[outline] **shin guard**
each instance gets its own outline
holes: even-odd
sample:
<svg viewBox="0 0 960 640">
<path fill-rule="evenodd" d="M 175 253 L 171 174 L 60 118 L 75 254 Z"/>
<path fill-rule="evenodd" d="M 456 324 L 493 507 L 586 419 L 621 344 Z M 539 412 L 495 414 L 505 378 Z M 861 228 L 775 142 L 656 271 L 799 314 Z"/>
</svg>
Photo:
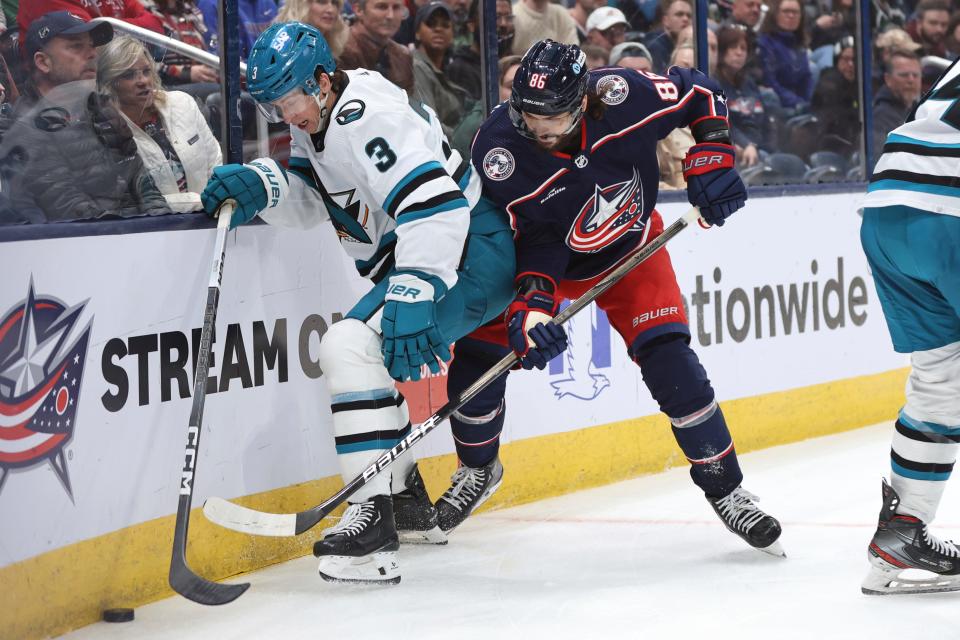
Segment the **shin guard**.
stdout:
<svg viewBox="0 0 960 640">
<path fill-rule="evenodd" d="M 506 373 L 485 388 L 451 416 L 450 421 L 458 457 L 463 465 L 474 468 L 484 467 L 498 455 L 500 435 L 505 421 L 505 405 L 504 398 L 507 376 Z M 498 361 L 506 351 L 496 351 L 497 347 L 471 339 L 465 339 L 457 342 L 455 357 L 448 372 L 447 394 L 450 399 L 457 396 Z"/>
</svg>

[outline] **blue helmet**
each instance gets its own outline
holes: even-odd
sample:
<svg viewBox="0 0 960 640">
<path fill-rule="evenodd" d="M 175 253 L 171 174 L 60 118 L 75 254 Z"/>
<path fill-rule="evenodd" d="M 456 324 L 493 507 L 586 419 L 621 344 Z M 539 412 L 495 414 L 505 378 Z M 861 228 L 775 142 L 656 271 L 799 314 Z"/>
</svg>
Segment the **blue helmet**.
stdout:
<svg viewBox="0 0 960 640">
<path fill-rule="evenodd" d="M 525 112 L 533 114 L 550 116 L 565 113 L 574 113 L 574 122 L 579 119 L 583 96 L 587 90 L 588 73 L 585 54 L 575 45 L 567 45 L 547 39 L 536 43 L 525 53 L 515 74 L 510 100 L 510 116 L 515 126 L 526 135 L 521 114 Z"/>
<path fill-rule="evenodd" d="M 336 70 L 336 64 L 326 41 L 317 28 L 298 22 L 273 24 L 257 38 L 247 62 L 247 90 L 258 103 L 268 103 L 278 99 L 299 87 L 308 95 L 317 95 L 320 90 L 315 78 L 316 67 L 321 67 L 323 72 L 331 74 Z"/>
</svg>

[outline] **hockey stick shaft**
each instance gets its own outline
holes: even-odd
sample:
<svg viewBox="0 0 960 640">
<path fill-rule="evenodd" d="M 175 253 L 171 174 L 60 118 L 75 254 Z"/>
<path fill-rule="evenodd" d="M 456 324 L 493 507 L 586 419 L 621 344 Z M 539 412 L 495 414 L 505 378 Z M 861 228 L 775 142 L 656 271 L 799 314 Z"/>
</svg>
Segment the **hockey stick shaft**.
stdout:
<svg viewBox="0 0 960 640">
<path fill-rule="evenodd" d="M 187 441 L 181 475 L 180 490 L 169 576 L 169 583 L 174 590 L 192 601 L 207 605 L 224 604 L 236 599 L 248 588 L 250 584 L 220 584 L 205 580 L 192 571 L 186 561 L 186 549 L 194 479 L 199 448 L 202 420 L 205 402 L 212 339 L 218 307 L 227 236 L 234 207 L 233 201 L 227 201 L 220 208 L 214 252 L 208 287 L 194 382 L 193 398 L 187 433 Z"/>
<path fill-rule="evenodd" d="M 449 401 L 420 425 L 412 427 L 410 433 L 391 449 L 385 452 L 361 473 L 330 498 L 317 506 L 296 514 L 274 514 L 256 511 L 219 498 L 210 498 L 205 505 L 204 512 L 208 519 L 222 526 L 245 533 L 272 536 L 289 536 L 301 534 L 313 527 L 354 493 L 369 482 L 398 458 L 491 383 L 512 368 L 519 358 L 512 352 L 497 363 L 454 399 Z M 563 324 L 613 286 L 634 268 L 648 259 L 685 228 L 699 219 L 699 211 L 692 207 L 679 219 L 665 229 L 661 234 L 629 256 L 601 280 L 580 297 L 573 301 L 551 321 Z"/>
</svg>

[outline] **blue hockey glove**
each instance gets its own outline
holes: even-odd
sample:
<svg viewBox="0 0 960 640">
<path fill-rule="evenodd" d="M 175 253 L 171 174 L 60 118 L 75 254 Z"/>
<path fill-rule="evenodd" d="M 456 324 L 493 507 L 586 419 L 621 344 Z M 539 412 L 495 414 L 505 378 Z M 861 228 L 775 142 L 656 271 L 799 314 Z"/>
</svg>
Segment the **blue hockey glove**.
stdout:
<svg viewBox="0 0 960 640">
<path fill-rule="evenodd" d="M 280 201 L 287 185 L 283 169 L 274 161 L 267 159 L 259 159 L 247 164 L 229 164 L 216 167 L 201 195 L 201 201 L 207 214 L 214 218 L 222 203 L 229 198 L 235 200 L 237 205 L 231 221 L 231 229 L 250 221 L 266 208 L 276 206 Z M 268 184 L 271 190 L 268 194 Z"/>
<path fill-rule="evenodd" d="M 711 225 L 722 226 L 727 218 L 744 205 L 747 198 L 746 188 L 735 168 L 734 148 L 730 145 L 719 143 L 699 143 L 690 148 L 683 162 L 683 175 L 687 182 L 687 192 L 689 202 L 700 209 L 701 217 Z"/>
<path fill-rule="evenodd" d="M 384 363 L 390 374 L 396 381 L 415 380 L 421 379 L 421 366 L 426 363 L 432 373 L 440 373 L 438 358 L 446 363 L 451 357 L 448 341 L 441 335 L 436 318 L 436 304 L 446 292 L 446 286 L 439 278 L 418 272 L 398 272 L 390 278 L 385 299 L 381 324 L 383 342 L 382 347 Z"/>
<path fill-rule="evenodd" d="M 564 328 L 549 321 L 555 316 L 559 306 L 559 302 L 554 295 L 556 287 L 552 279 L 542 274 L 525 273 L 517 278 L 518 294 L 507 310 L 505 316 L 509 344 L 520 360 L 520 365 L 525 369 L 544 369 L 549 361 L 567 349 L 568 342 Z"/>
</svg>

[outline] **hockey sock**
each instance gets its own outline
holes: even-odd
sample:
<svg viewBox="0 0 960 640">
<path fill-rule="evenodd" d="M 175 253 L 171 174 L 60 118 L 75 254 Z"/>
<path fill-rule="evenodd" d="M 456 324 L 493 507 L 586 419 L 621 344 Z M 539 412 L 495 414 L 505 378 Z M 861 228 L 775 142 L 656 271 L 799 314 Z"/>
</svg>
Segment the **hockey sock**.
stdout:
<svg viewBox="0 0 960 640">
<path fill-rule="evenodd" d="M 708 497 L 718 498 L 727 495 L 741 483 L 742 477 L 732 439 L 708 378 L 694 351 L 688 345 L 689 336 L 681 333 L 671 333 L 651 339 L 639 345 L 634 345 L 632 350 L 646 384 L 663 412 L 670 418 L 675 438 L 692 466 L 691 475 L 695 484 L 703 490 Z"/>
<path fill-rule="evenodd" d="M 331 397 L 331 407 L 336 449 L 343 479 L 348 482 L 361 473 L 385 451 L 396 445 L 411 429 L 405 399 L 396 389 L 393 381 L 384 366 L 380 349 L 380 338 L 370 327 L 358 320 L 348 318 L 331 326 L 321 343 L 318 356 Z M 349 501 L 354 503 L 369 500 L 372 496 L 392 493 L 391 475 L 398 478 L 396 486 L 402 485 L 414 460 L 408 451 L 388 469 L 378 475 L 352 495 Z"/>
<path fill-rule="evenodd" d="M 505 421 L 505 408 L 504 397 L 507 377 L 506 373 L 489 385 L 451 416 L 450 420 L 457 453 L 461 462 L 468 467 L 478 468 L 486 465 L 498 455 L 500 435 Z M 506 348 L 469 338 L 456 342 L 455 355 L 448 372 L 447 392 L 449 399 L 457 396 L 498 361 L 507 352 Z"/>
<path fill-rule="evenodd" d="M 684 418 L 671 418 L 672 430 L 677 441 L 691 465 L 690 473 L 695 484 L 702 489 L 708 497 L 717 498 L 725 496 L 742 483 L 742 475 L 732 439 L 719 406 L 714 401 L 702 410 Z"/>
<path fill-rule="evenodd" d="M 454 439 L 458 457 L 462 464 L 474 468 L 479 468 L 485 466 L 497 456 L 499 448 L 499 439 L 505 419 L 505 406 L 502 402 L 494 411 L 485 415 L 473 417 L 458 411 L 453 414 L 450 419 Z"/>
<path fill-rule="evenodd" d="M 957 454 L 957 447 L 960 442 L 960 428 L 952 428 L 911 418 L 902 410 L 896 423 L 891 450 L 891 485 L 901 498 L 897 509 L 898 513 L 914 516 L 929 524 L 934 518 L 947 481 L 953 469 Z"/>
</svg>

